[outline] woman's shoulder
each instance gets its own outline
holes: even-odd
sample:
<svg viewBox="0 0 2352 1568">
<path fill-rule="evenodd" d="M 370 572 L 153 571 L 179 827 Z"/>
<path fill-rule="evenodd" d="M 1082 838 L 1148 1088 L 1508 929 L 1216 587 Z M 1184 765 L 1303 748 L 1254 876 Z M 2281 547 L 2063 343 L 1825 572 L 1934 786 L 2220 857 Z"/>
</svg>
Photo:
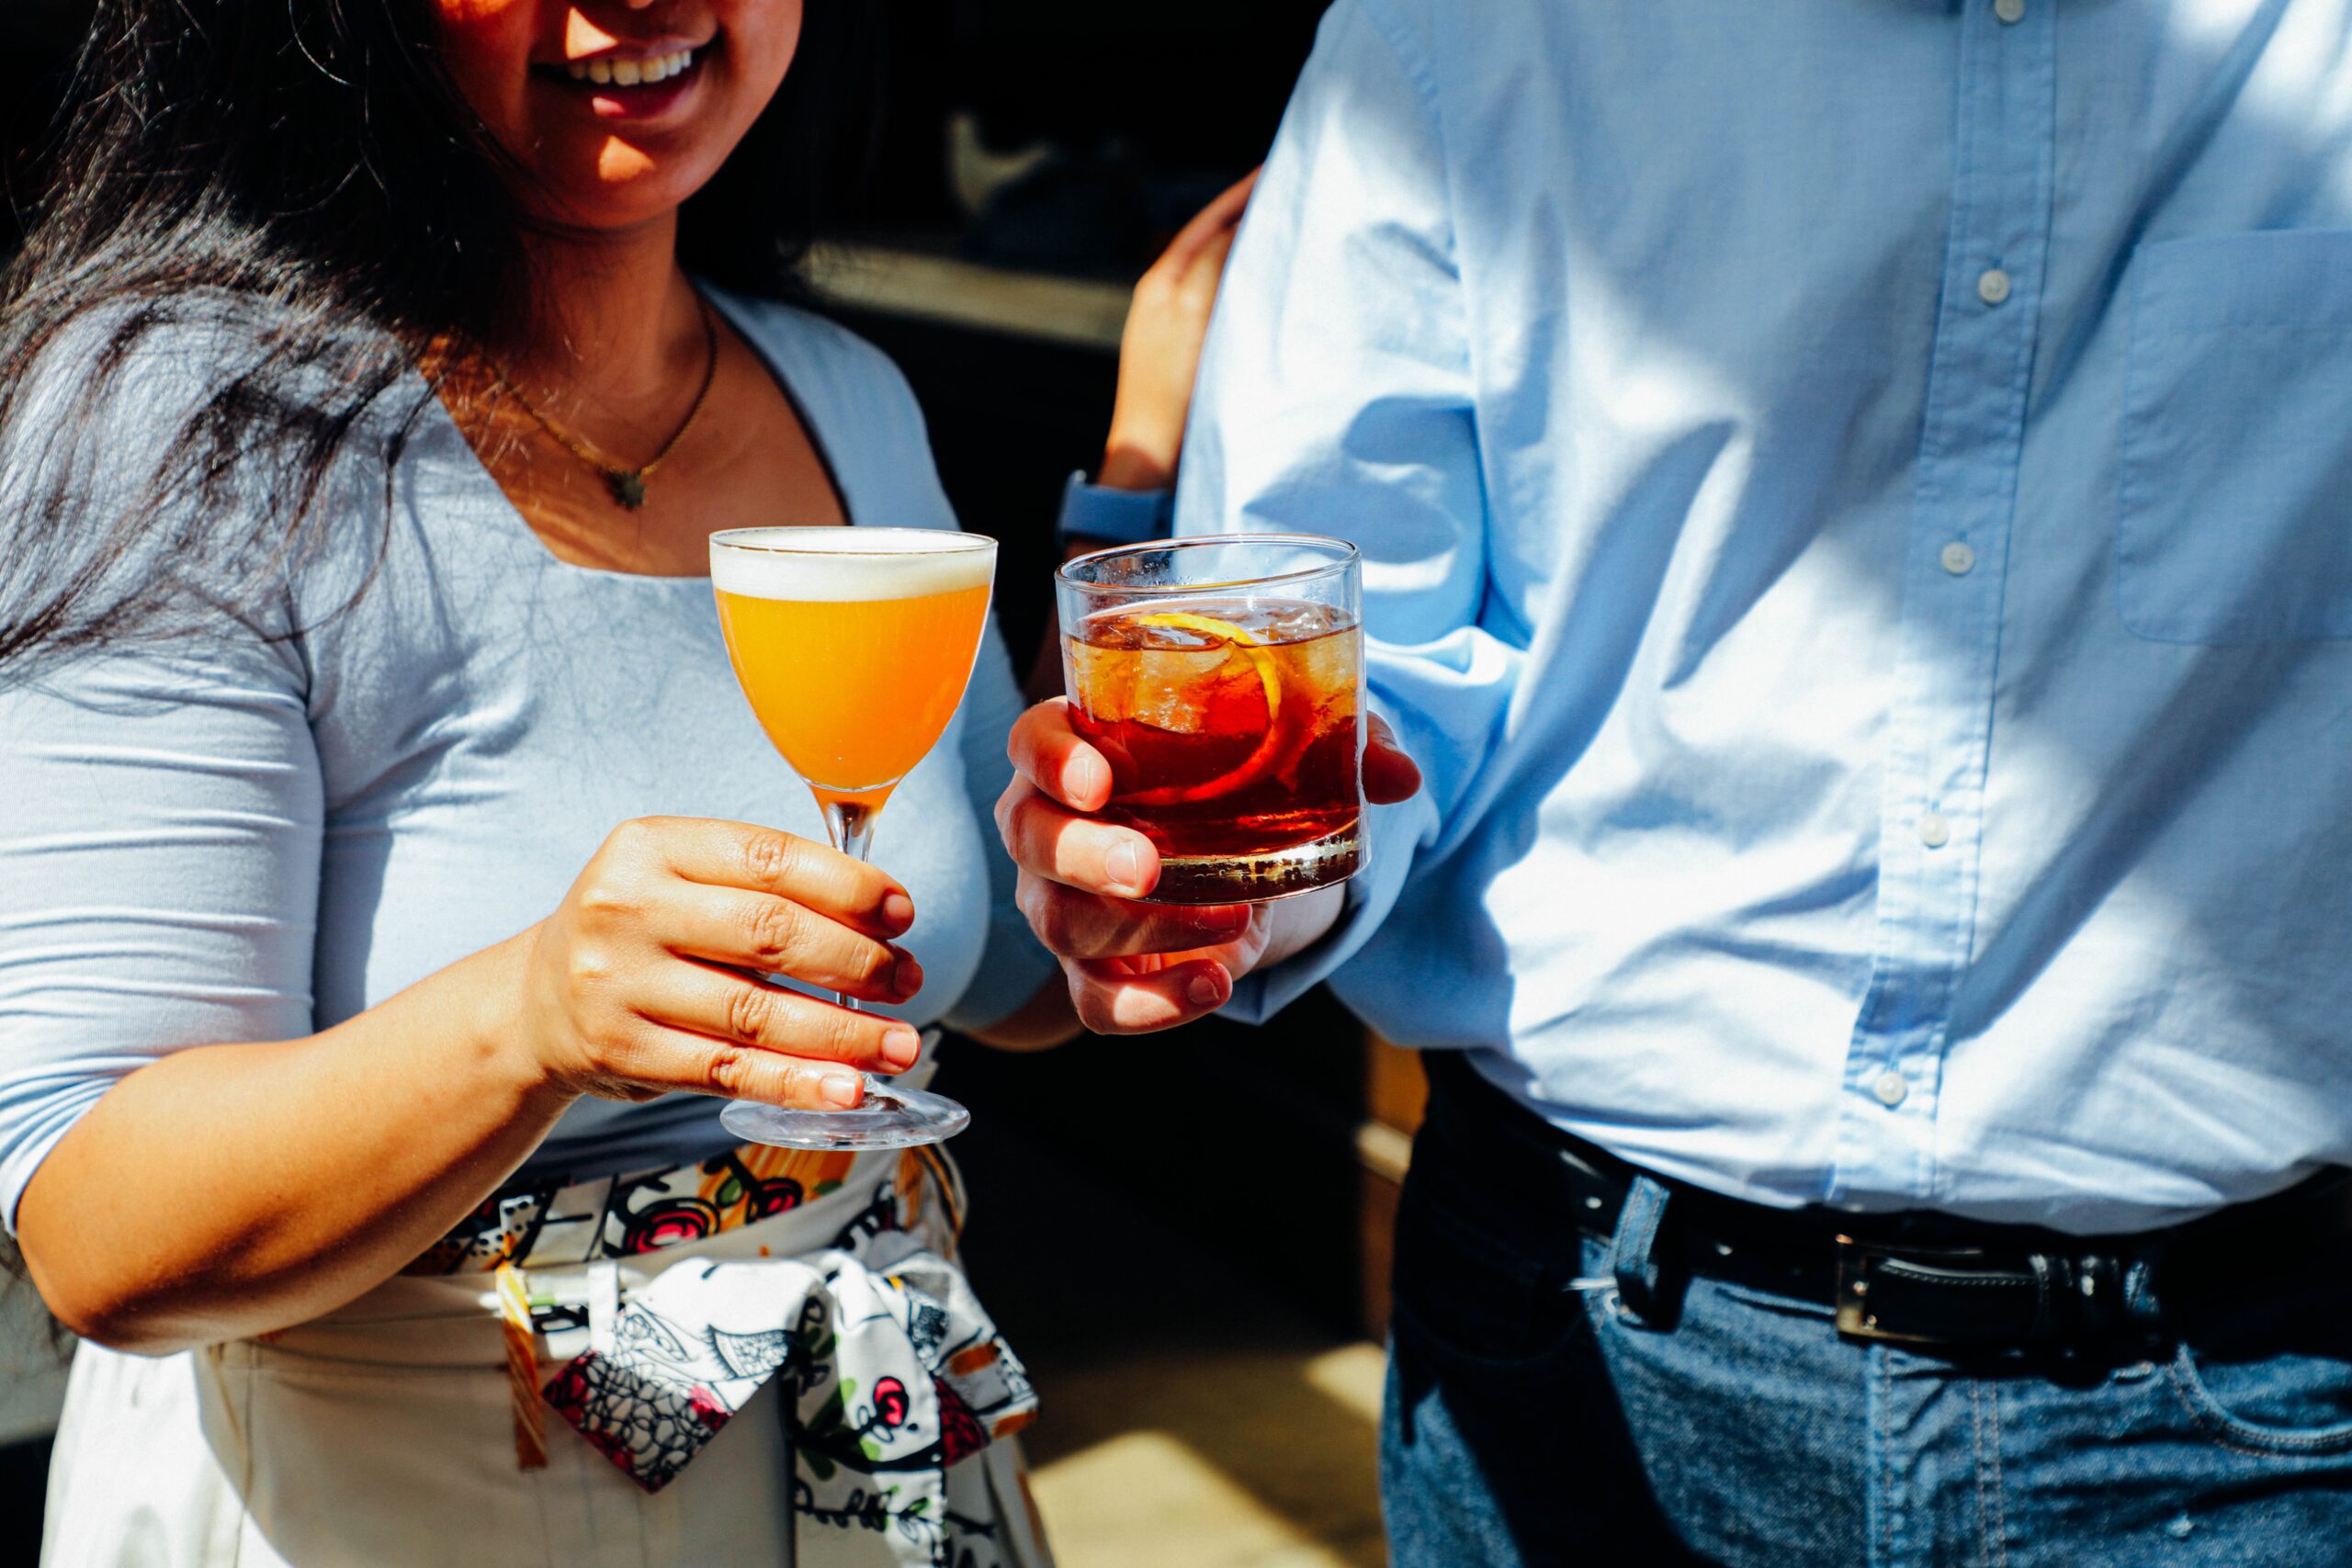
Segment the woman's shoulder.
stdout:
<svg viewBox="0 0 2352 1568">
<path fill-rule="evenodd" d="M 750 341 L 781 370 L 796 396 L 805 402 L 824 402 L 828 407 L 810 411 L 823 424 L 842 428 L 828 413 L 843 414 L 856 420 L 887 419 L 921 433 L 923 420 L 912 389 L 896 362 L 871 342 L 832 319 L 806 307 L 706 287 L 706 291 Z"/>
</svg>

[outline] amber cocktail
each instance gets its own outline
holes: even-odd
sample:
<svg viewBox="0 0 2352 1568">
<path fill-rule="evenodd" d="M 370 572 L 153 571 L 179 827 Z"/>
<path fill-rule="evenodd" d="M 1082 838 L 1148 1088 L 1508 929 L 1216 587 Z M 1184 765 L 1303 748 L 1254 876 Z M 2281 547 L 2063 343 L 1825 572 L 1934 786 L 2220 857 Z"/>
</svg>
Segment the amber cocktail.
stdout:
<svg viewBox="0 0 2352 1568">
<path fill-rule="evenodd" d="M 932 749 L 951 722 L 969 680 L 986 625 L 996 561 L 995 541 L 953 531 L 854 527 L 782 527 L 727 531 L 710 536 L 712 578 L 720 622 L 740 683 L 769 739 L 815 795 L 836 847 L 863 861 L 867 855 L 876 817 L 898 784 Z M 864 1102 L 850 1111 L 802 1111 L 738 1101 L 721 1118 L 739 1137 L 788 1146 L 828 1148 L 893 1147 L 940 1141 L 968 1123 L 968 1111 L 944 1097 L 881 1083 L 868 1077 Z"/>
<path fill-rule="evenodd" d="M 1267 901 L 1344 881 L 1362 868 L 1363 676 L 1358 568 L 1351 546 L 1306 536 L 1228 536 L 1102 552 L 1075 560 L 1059 576 L 1066 681 L 1075 726 L 1111 762 L 1114 784 L 1103 818 L 1146 833 L 1160 852 L 1161 873 L 1152 901 L 1181 904 Z"/>
</svg>

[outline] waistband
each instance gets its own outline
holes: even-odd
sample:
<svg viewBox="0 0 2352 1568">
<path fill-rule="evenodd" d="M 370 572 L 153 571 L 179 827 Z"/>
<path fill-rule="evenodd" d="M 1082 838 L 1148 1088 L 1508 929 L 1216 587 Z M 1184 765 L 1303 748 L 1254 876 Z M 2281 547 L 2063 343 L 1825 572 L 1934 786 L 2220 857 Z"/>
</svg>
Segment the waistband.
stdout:
<svg viewBox="0 0 2352 1568">
<path fill-rule="evenodd" d="M 1817 1206 L 1776 1210 L 1652 1174 L 1548 1123 L 1493 1086 L 1455 1053 L 1425 1053 L 1432 1096 L 1415 1164 L 1426 1147 L 1448 1181 L 1471 1185 L 1493 1202 L 1519 1207 L 1521 1227 L 1571 1226 L 1613 1243 L 1616 1284 L 1628 1307 L 1644 1318 L 1671 1321 L 1678 1273 L 1736 1280 L 1779 1294 L 1831 1304 L 1841 1335 L 1930 1348 L 1997 1349 L 2098 1344 L 2147 1329 L 2165 1306 L 2208 1301 L 2260 1281 L 2331 1265 L 2332 1243 L 2352 1235 L 2352 1172 L 2325 1170 L 2284 1191 L 2174 1226 L 2119 1235 L 2078 1235 L 2041 1227 L 1982 1222 L 1928 1210 L 1864 1214 Z"/>
</svg>

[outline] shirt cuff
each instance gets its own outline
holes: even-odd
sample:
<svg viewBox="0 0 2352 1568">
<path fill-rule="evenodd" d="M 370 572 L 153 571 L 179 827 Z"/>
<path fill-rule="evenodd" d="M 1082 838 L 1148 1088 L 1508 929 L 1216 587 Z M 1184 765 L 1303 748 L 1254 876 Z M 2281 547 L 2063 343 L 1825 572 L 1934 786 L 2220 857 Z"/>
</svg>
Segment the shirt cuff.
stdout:
<svg viewBox="0 0 2352 1568">
<path fill-rule="evenodd" d="M 1219 1016 L 1261 1025 L 1345 964 L 1370 939 L 1400 898 L 1430 810 L 1424 796 L 1418 796 L 1404 805 L 1367 810 L 1363 847 L 1368 862 L 1347 885 L 1342 910 L 1331 930 L 1315 943 L 1279 964 L 1240 978 Z"/>
<path fill-rule="evenodd" d="M 1139 491 L 1113 489 L 1091 483 L 1083 471 L 1072 472 L 1066 486 L 1057 534 L 1065 545 L 1078 537 L 1118 546 L 1138 544 L 1167 536 L 1171 524 L 1173 491 L 1165 490 Z"/>
</svg>

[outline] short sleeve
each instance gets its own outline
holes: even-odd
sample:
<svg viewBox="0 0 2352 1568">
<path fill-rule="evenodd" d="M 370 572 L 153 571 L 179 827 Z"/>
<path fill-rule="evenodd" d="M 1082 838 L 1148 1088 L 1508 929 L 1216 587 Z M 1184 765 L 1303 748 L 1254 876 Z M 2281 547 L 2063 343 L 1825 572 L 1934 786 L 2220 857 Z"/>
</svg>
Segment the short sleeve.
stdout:
<svg viewBox="0 0 2352 1568">
<path fill-rule="evenodd" d="M 0 1213 L 13 1232 L 17 1203 L 36 1168 L 70 1128 L 121 1077 L 175 1050 L 197 1044 L 297 1038 L 312 1031 L 311 984 L 322 802 L 298 663 L 289 649 L 239 628 L 198 641 L 88 658 L 0 691 Z M 124 1172 L 125 1180 L 168 1180 L 168 1172 Z"/>
<path fill-rule="evenodd" d="M 115 587 L 142 580 L 183 591 L 178 631 L 121 637 L 92 652 L 22 654 L 0 668 L 0 1218 L 13 1233 L 19 1199 L 43 1157 L 117 1081 L 170 1052 L 199 1044 L 298 1038 L 312 1032 L 311 976 L 323 807 L 320 768 L 310 726 L 307 677 L 288 604 L 206 609 L 250 597 L 209 581 L 238 573 L 215 552 L 165 545 L 203 533 L 164 514 L 108 567 Z M 78 520 L 110 520 L 128 507 L 175 506 L 136 457 L 186 422 L 245 342 L 202 321 L 156 330 L 106 373 L 87 379 L 121 318 L 95 310 L 62 333 L 30 380 L 0 465 L 0 549 L 69 555 L 87 539 L 56 537 Z M 169 1171 L 124 1171 L 125 1182 L 169 1183 Z M 38 498 L 71 496 L 62 518 Z"/>
</svg>

